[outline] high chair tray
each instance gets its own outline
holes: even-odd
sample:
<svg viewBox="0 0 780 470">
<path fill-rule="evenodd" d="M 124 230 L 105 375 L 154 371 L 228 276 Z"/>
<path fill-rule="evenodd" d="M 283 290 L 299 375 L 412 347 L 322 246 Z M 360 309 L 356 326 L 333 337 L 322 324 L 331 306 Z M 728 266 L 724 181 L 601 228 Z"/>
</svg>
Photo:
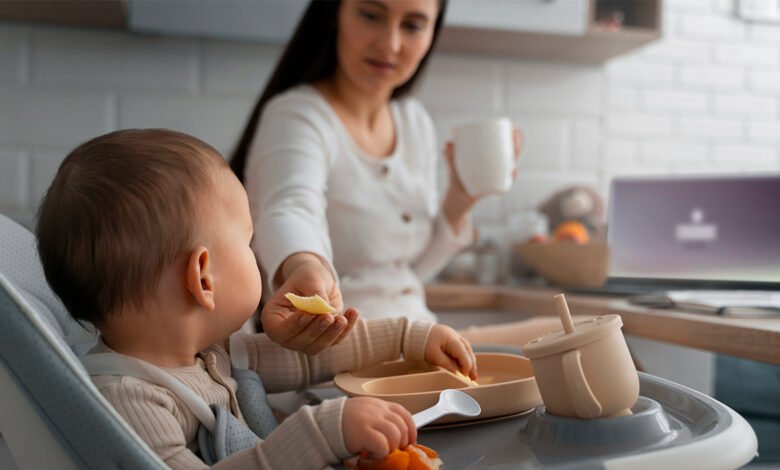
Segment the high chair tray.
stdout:
<svg viewBox="0 0 780 470">
<path fill-rule="evenodd" d="M 352 372 L 338 374 L 333 381 L 340 390 L 350 396 L 370 396 L 400 404 L 413 414 L 436 404 L 441 390 L 448 388 L 461 390 L 475 398 L 482 408 L 482 413 L 474 418 L 452 415 L 441 418 L 434 424 L 470 421 L 480 422 L 488 418 L 515 414 L 533 409 L 542 403 L 530 361 L 523 356 L 503 353 L 476 353 L 478 372 L 477 386 L 470 386 L 451 373 L 441 368 L 425 364 L 400 361 L 387 362 Z"/>
<path fill-rule="evenodd" d="M 423 429 L 417 438 L 420 443 L 436 450 L 448 470 L 483 469 L 531 469 L 540 468 L 560 470 L 607 469 L 685 469 L 694 468 L 711 470 L 740 468 L 754 458 L 757 448 L 756 435 L 746 421 L 727 406 L 708 396 L 669 381 L 640 372 L 640 396 L 632 416 L 591 420 L 556 418 L 551 423 L 538 420 L 544 413 L 542 405 L 531 412 L 515 418 L 499 420 L 478 425 L 439 429 Z M 645 414 L 650 411 L 649 403 L 661 409 L 654 416 L 663 418 L 661 423 L 652 423 Z"/>
</svg>

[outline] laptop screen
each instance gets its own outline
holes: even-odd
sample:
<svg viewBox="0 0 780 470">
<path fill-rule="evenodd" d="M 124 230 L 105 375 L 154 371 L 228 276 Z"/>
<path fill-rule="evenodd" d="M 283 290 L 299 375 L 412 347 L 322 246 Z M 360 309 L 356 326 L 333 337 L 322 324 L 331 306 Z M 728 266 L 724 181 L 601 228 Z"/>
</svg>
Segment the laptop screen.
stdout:
<svg viewBox="0 0 780 470">
<path fill-rule="evenodd" d="M 780 287 L 780 174 L 754 176 L 723 176 L 615 178 L 611 185 L 608 222 L 608 240 L 610 247 L 610 279 L 636 279 L 678 281 L 706 285 L 721 283 L 740 286 L 754 285 Z"/>
</svg>

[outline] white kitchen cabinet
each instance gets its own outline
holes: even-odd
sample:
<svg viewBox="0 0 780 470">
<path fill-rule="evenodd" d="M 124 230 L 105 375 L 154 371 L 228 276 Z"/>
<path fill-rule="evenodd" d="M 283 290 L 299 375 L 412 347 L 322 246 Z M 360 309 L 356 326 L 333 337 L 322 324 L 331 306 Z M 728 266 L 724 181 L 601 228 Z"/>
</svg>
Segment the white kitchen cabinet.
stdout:
<svg viewBox="0 0 780 470">
<path fill-rule="evenodd" d="M 544 60 L 590 63 L 599 63 L 657 39 L 661 31 L 661 0 L 451 0 L 445 28 L 439 41 L 439 49 L 450 52 Z"/>
<path fill-rule="evenodd" d="M 447 27 L 467 27 L 509 31 L 520 31 L 578 36 L 584 35 L 589 24 L 590 0 L 450 0 L 445 23 Z"/>
<path fill-rule="evenodd" d="M 438 50 L 462 54 L 473 54 L 555 61 L 598 63 L 654 40 L 660 36 L 661 0 L 449 0 L 445 26 L 439 40 Z M 0 21 L 26 21 L 127 29 L 135 32 L 244 40 L 279 44 L 287 41 L 308 1 L 304 0 L 76 0 L 40 1 L 27 0 L 16 2 L 0 2 Z"/>
<path fill-rule="evenodd" d="M 307 5 L 308 0 L 128 0 L 128 29 L 135 32 L 215 38 L 221 39 L 244 40 L 279 44 L 287 42 Z"/>
</svg>

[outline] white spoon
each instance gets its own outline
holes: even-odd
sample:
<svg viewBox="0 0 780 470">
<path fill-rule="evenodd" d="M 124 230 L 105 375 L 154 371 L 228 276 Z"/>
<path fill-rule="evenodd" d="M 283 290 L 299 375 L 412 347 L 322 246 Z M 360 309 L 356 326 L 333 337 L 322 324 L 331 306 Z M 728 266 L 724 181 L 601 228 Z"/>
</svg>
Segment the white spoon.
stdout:
<svg viewBox="0 0 780 470">
<path fill-rule="evenodd" d="M 421 427 L 443 416 L 450 414 L 456 414 L 471 417 L 478 416 L 481 412 L 481 408 L 478 402 L 471 396 L 459 390 L 445 389 L 440 394 L 439 400 L 437 404 L 413 415 L 413 420 L 417 428 Z"/>
</svg>

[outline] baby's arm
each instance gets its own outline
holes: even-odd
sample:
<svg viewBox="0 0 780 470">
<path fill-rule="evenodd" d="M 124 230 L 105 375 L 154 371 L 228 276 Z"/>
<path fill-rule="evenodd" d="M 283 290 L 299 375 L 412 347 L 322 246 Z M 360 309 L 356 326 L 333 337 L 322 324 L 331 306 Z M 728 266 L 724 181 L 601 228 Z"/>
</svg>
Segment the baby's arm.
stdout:
<svg viewBox="0 0 780 470">
<path fill-rule="evenodd" d="M 275 343 L 264 335 L 249 335 L 243 337 L 249 356 L 249 367 L 257 371 L 261 378 L 267 391 L 272 392 L 306 388 L 311 385 L 331 380 L 335 374 L 360 368 L 403 357 L 408 361 L 427 362 L 441 366 L 453 371 L 459 370 L 476 380 L 476 362 L 469 343 L 449 327 L 418 322 L 410 322 L 406 317 L 365 320 L 358 320 L 352 332 L 340 343 L 314 356 L 291 351 Z"/>
<path fill-rule="evenodd" d="M 411 322 L 406 318 L 388 318 L 365 321 L 359 319 L 352 332 L 340 343 L 314 356 L 291 351 L 277 344 L 264 335 L 249 335 L 243 336 L 249 355 L 249 367 L 258 372 L 267 391 L 274 392 L 297 389 L 303 389 L 311 385 L 328 381 L 337 373 L 352 370 L 386 361 L 398 359 L 402 355 L 410 361 L 423 361 L 425 357 L 425 345 L 432 325 L 418 322 Z"/>
<path fill-rule="evenodd" d="M 341 427 L 341 420 L 345 399 L 327 400 L 318 407 L 303 407 L 287 419 L 263 441 L 253 447 L 234 454 L 211 467 L 212 469 L 321 468 L 351 456 L 345 445 Z M 172 469 L 204 469 L 209 468 L 187 445 L 187 435 L 192 433 L 192 440 L 199 424 L 194 416 L 186 411 L 183 404 L 164 388 L 133 378 L 125 377 L 100 386 L 100 390 L 117 411 L 160 458 Z"/>
</svg>

